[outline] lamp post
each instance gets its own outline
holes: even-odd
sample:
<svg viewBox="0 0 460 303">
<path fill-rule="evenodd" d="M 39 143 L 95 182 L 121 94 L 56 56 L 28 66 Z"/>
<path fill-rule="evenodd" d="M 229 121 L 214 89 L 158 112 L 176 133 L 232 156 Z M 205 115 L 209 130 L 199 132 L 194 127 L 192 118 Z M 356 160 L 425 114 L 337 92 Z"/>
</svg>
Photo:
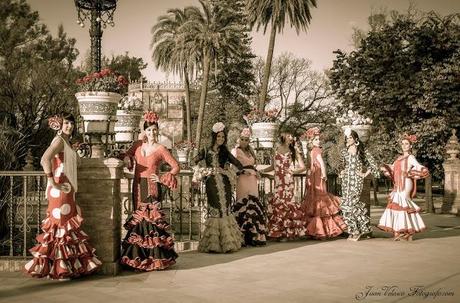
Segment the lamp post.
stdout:
<svg viewBox="0 0 460 303">
<path fill-rule="evenodd" d="M 114 26 L 113 15 L 116 8 L 117 0 L 75 0 L 75 5 L 77 9 L 78 18 L 77 19 L 77 23 L 83 28 L 86 20 L 90 20 L 91 26 L 89 31 L 91 39 L 91 66 L 93 72 L 99 72 L 101 69 L 101 42 L 103 33 L 102 28 L 106 28 L 107 24 Z"/>
</svg>

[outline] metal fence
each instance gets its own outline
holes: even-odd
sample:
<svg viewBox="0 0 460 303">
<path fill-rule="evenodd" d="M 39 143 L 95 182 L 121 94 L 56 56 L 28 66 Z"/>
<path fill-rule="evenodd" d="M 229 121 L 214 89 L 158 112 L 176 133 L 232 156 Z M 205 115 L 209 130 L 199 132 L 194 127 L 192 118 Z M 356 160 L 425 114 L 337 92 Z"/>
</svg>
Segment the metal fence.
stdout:
<svg viewBox="0 0 460 303">
<path fill-rule="evenodd" d="M 46 193 L 47 179 L 42 171 L 0 171 L 0 256 L 28 256 L 28 251 L 35 243 L 35 237 L 41 232 L 40 225 L 46 214 L 47 204 Z M 183 169 L 178 176 L 178 191 L 173 191 L 163 188 L 161 199 L 161 207 L 171 227 L 171 231 L 177 241 L 196 241 L 200 239 L 206 215 L 207 202 L 204 182 L 197 184 L 192 184 L 193 171 Z M 132 176 L 128 176 L 121 182 L 126 187 L 121 189 L 122 219 L 121 226 L 133 211 L 132 194 Z M 274 176 L 269 174 L 263 174 L 259 184 L 260 198 L 263 204 L 267 206 L 269 194 L 274 191 Z M 294 175 L 296 187 L 295 195 L 297 202 L 301 201 L 305 193 L 305 174 Z M 329 177 L 330 188 L 335 188 L 335 178 Z M 127 231 L 122 230 L 122 234 Z"/>
</svg>

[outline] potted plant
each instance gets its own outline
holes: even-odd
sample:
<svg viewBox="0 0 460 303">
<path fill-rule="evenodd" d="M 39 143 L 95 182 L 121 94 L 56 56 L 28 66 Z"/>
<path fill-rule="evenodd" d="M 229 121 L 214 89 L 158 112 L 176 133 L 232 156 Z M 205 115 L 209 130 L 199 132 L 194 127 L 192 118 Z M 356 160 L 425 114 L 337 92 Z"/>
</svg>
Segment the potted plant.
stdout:
<svg viewBox="0 0 460 303">
<path fill-rule="evenodd" d="M 133 95 L 134 96 L 124 96 L 118 104 L 118 108 L 116 114 L 117 118 L 117 122 L 115 124 L 115 141 L 120 143 L 125 142 L 130 142 L 134 141 L 135 137 L 135 133 L 139 133 L 139 126 L 141 118 L 143 111 L 143 100 Z"/>
<path fill-rule="evenodd" d="M 263 111 L 253 108 L 248 114 L 243 117 L 249 126 L 251 127 L 253 138 L 257 140 L 258 147 L 268 148 L 272 148 L 274 144 L 276 135 L 278 128 L 278 109 L 272 109 Z"/>
<path fill-rule="evenodd" d="M 337 124 L 342 126 L 343 131 L 347 128 L 354 130 L 358 135 L 361 141 L 365 143 L 368 141 L 370 134 L 372 126 L 372 119 L 367 118 L 352 110 L 348 110 L 346 113 L 336 119 Z"/>
<path fill-rule="evenodd" d="M 84 120 L 84 129 L 86 133 L 98 133 L 102 134 L 107 132 L 107 121 L 110 119 L 114 121 L 118 103 L 121 98 L 120 93 L 126 89 L 128 82 L 123 76 L 116 73 L 110 69 L 104 69 L 99 72 L 95 72 L 77 80 L 80 91 L 75 94 L 79 105 L 80 113 Z M 109 131 L 113 133 L 114 123 L 110 123 L 109 127 Z"/>
<path fill-rule="evenodd" d="M 188 155 L 189 151 L 195 148 L 195 146 L 194 142 L 184 140 L 174 144 L 174 148 L 176 151 L 178 157 L 178 161 L 181 163 L 187 163 L 188 161 Z"/>
</svg>

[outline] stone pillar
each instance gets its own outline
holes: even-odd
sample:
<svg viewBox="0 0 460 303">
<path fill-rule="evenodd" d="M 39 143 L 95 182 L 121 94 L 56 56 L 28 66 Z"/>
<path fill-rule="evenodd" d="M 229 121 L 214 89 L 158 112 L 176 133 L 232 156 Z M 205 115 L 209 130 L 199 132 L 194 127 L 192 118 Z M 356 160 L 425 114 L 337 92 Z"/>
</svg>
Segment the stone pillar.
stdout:
<svg viewBox="0 0 460 303">
<path fill-rule="evenodd" d="M 90 244 L 95 247 L 97 256 L 103 262 L 101 273 L 108 275 L 117 275 L 120 269 L 119 265 L 121 234 L 120 235 L 121 219 L 120 180 L 123 176 L 123 162 L 115 158 L 103 159 L 83 159 L 78 168 L 78 191 L 76 195 L 76 201 L 81 208 L 84 220 L 82 228 L 90 237 Z"/>
<path fill-rule="evenodd" d="M 444 161 L 443 166 L 445 175 L 444 188 L 444 195 L 441 210 L 444 213 L 452 213 L 460 215 L 460 159 L 457 157 L 460 152 L 460 145 L 457 138 L 455 129 L 453 129 L 452 134 L 446 146 L 446 152 L 450 157 Z"/>
</svg>

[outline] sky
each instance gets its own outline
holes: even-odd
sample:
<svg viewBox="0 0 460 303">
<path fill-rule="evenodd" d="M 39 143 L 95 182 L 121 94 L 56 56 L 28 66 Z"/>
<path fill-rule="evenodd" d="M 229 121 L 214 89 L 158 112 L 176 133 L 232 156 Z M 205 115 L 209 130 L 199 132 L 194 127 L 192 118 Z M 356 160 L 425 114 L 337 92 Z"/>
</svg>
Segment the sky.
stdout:
<svg viewBox="0 0 460 303">
<path fill-rule="evenodd" d="M 442 15 L 460 12 L 460 0 L 318 0 L 318 7 L 312 9 L 312 20 L 307 32 L 301 32 L 297 34 L 295 30 L 286 26 L 284 32 L 276 37 L 274 57 L 284 52 L 290 52 L 299 57 L 311 59 L 313 69 L 320 71 L 331 67 L 334 57 L 333 51 L 339 49 L 349 51 L 353 49 L 351 39 L 352 32 L 354 27 L 366 29 L 368 16 L 373 12 L 396 10 L 402 12 L 407 11 L 411 3 L 418 9 L 422 11 L 435 11 Z M 151 60 L 152 51 L 150 47 L 151 39 L 151 29 L 159 16 L 165 14 L 169 8 L 181 8 L 191 5 L 199 6 L 198 0 L 118 0 L 117 8 L 114 15 L 115 27 L 108 26 L 104 31 L 102 39 L 102 52 L 107 56 L 122 54 L 129 51 L 129 55 L 143 58 L 148 65 L 143 73 L 149 81 L 179 81 L 178 76 L 169 75 L 155 69 Z M 42 22 L 47 25 L 52 34 L 56 36 L 58 26 L 62 24 L 67 35 L 77 39 L 76 47 L 81 51 L 77 61 L 78 65 L 90 48 L 89 27 L 89 21 L 83 29 L 77 23 L 77 15 L 73 0 L 27 0 L 33 10 L 38 11 Z M 268 48 L 269 33 L 265 34 L 261 31 L 252 31 L 252 48 L 254 53 L 265 58 Z"/>
</svg>

